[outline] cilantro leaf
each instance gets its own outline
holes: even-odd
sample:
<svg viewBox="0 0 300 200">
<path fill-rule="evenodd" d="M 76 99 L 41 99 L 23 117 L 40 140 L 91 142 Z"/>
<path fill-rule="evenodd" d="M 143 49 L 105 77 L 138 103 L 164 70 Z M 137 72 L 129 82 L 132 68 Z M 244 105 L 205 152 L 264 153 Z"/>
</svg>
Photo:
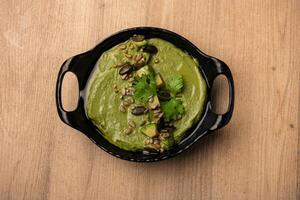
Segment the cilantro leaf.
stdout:
<svg viewBox="0 0 300 200">
<path fill-rule="evenodd" d="M 184 112 L 184 107 L 181 100 L 173 98 L 172 99 L 166 102 L 162 102 L 161 107 L 162 110 L 164 114 L 163 116 L 166 121 L 175 120 L 176 120 L 177 116 L 183 114 Z"/>
<path fill-rule="evenodd" d="M 152 96 L 156 95 L 156 84 L 154 75 L 151 72 L 150 74 L 144 75 L 143 75 L 140 77 L 136 77 L 133 83 L 133 88 L 135 89 L 134 96 L 138 101 L 145 103 L 147 102 L 150 96 Z"/>
<path fill-rule="evenodd" d="M 174 76 L 170 79 L 167 81 L 166 88 L 175 96 L 176 94 L 181 92 L 183 88 L 183 77 L 180 75 L 176 75 Z"/>
</svg>

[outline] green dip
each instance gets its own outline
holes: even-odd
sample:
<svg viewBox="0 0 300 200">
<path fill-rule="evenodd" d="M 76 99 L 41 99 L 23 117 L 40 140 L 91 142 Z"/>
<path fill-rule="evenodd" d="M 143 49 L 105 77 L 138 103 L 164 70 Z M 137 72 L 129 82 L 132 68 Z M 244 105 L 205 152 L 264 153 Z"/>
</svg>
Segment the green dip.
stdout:
<svg viewBox="0 0 300 200">
<path fill-rule="evenodd" d="M 151 39 L 144 39 L 140 41 L 134 41 L 131 39 L 112 48 L 102 54 L 96 65 L 97 68 L 89 82 L 89 87 L 87 91 L 87 97 L 86 110 L 89 118 L 109 142 L 123 149 L 133 151 L 141 151 L 151 148 L 156 145 L 156 150 L 163 151 L 168 149 L 173 145 L 180 142 L 185 133 L 194 123 L 198 121 L 203 111 L 206 95 L 206 84 L 198 69 L 199 65 L 195 59 L 172 44 L 162 39 L 153 38 Z M 177 95 L 184 107 L 184 112 L 178 119 L 171 122 L 174 127 L 173 131 L 166 136 L 169 136 L 159 141 L 160 135 L 159 130 L 156 136 L 150 137 L 141 131 L 142 128 L 151 122 L 150 115 L 154 115 L 151 109 L 148 113 L 136 116 L 130 112 L 137 105 L 146 105 L 133 98 L 135 102 L 126 106 L 126 112 L 120 112 L 120 106 L 125 97 L 121 98 L 124 88 L 130 88 L 132 83 L 132 78 L 120 76 L 119 72 L 121 63 L 127 63 L 133 66 L 139 54 L 143 56 L 146 65 L 153 69 L 156 74 L 160 74 L 164 82 L 168 81 L 175 75 L 179 75 L 183 77 L 184 86 L 181 92 Z M 155 46 L 158 52 L 152 53 L 148 53 L 141 50 L 146 45 Z M 128 121 L 133 122 L 134 128 L 128 125 Z M 137 72 L 133 70 L 132 77 L 136 76 Z"/>
</svg>

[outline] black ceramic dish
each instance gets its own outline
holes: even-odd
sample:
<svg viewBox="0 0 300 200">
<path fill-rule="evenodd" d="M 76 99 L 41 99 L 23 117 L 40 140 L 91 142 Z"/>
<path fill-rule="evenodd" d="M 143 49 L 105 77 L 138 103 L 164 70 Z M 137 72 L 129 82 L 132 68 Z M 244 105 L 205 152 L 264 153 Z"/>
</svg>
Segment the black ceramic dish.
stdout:
<svg viewBox="0 0 300 200">
<path fill-rule="evenodd" d="M 84 53 L 72 57 L 65 61 L 61 67 L 58 76 L 56 88 L 56 102 L 58 114 L 63 122 L 72 127 L 82 132 L 89 138 L 99 147 L 110 154 L 122 159 L 139 162 L 149 162 L 163 160 L 179 154 L 187 149 L 202 137 L 210 132 L 223 127 L 230 121 L 233 112 L 234 104 L 234 87 L 233 80 L 229 67 L 223 62 L 205 54 L 189 41 L 176 33 L 161 28 L 145 27 L 137 27 L 135 28 L 127 29 L 119 32 L 109 37 L 101 42 L 94 48 Z M 160 153 L 155 153 L 145 154 L 141 152 L 136 152 L 126 151 L 117 147 L 110 143 L 98 132 L 96 127 L 91 122 L 86 115 L 84 104 L 85 98 L 85 90 L 90 76 L 97 61 L 102 53 L 114 46 L 129 39 L 133 34 L 139 34 L 143 35 L 147 38 L 160 38 L 170 42 L 185 51 L 198 60 L 200 66 L 199 70 L 202 74 L 206 81 L 207 87 L 207 99 L 204 112 L 200 121 L 189 130 L 186 137 L 177 145 L 170 150 Z M 210 98 L 212 85 L 215 78 L 220 75 L 225 75 L 228 81 L 229 87 L 229 103 L 227 112 L 223 114 L 216 114 L 212 111 Z M 73 72 L 77 77 L 79 85 L 79 99 L 77 107 L 74 111 L 68 112 L 63 109 L 61 99 L 61 87 L 64 76 L 67 71 Z"/>
</svg>

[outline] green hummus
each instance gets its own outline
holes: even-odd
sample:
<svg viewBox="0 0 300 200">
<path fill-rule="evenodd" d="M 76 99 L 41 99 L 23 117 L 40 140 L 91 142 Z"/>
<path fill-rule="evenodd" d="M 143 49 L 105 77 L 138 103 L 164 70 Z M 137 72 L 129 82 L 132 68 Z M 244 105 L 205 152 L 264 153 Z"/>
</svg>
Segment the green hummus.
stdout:
<svg viewBox="0 0 300 200">
<path fill-rule="evenodd" d="M 141 38 L 131 39 L 112 48 L 102 54 L 96 65 L 97 69 L 94 73 L 90 80 L 87 92 L 87 100 L 86 109 L 88 117 L 101 132 L 106 139 L 113 144 L 123 149 L 133 151 L 142 151 L 146 149 L 154 149 L 158 151 L 162 151 L 170 149 L 175 144 L 180 142 L 185 133 L 194 123 L 198 121 L 203 111 L 206 95 L 206 84 L 198 69 L 198 62 L 186 53 L 165 40 L 155 38 L 149 39 Z M 168 105 L 156 96 L 156 91 L 149 97 L 152 103 L 159 103 L 153 106 L 148 102 L 144 102 L 137 98 L 134 89 L 138 89 L 138 81 L 142 82 L 141 77 L 150 72 L 155 74 L 156 83 L 158 84 L 156 90 L 166 90 L 169 81 L 175 76 L 182 76 L 183 83 L 183 87 L 175 81 L 175 90 L 178 85 L 178 91 L 174 92 L 169 92 L 174 100 L 177 99 L 177 106 L 174 107 L 176 115 L 172 113 L 172 103 Z M 138 106 L 144 106 L 144 114 L 135 115 L 133 110 Z M 157 128 L 162 121 L 164 125 L 172 126 L 172 129 Z M 120 75 L 121 72 L 126 71 L 124 64 L 132 67 L 129 72 Z M 160 75 L 160 78 L 163 83 L 157 83 L 156 75 Z M 163 110 L 170 112 L 169 116 L 173 116 L 173 118 L 166 118 L 168 113 L 162 113 Z M 156 52 L 152 49 L 148 50 L 145 46 L 156 47 Z M 145 130 L 151 126 L 155 126 L 155 130 Z M 147 95 L 147 88 L 145 88 L 145 95 Z"/>
</svg>

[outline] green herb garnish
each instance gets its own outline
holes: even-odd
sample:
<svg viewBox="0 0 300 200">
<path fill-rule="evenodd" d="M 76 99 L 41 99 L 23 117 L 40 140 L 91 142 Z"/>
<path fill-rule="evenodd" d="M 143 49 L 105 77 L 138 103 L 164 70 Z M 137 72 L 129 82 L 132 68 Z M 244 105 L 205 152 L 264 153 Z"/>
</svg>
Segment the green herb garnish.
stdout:
<svg viewBox="0 0 300 200">
<path fill-rule="evenodd" d="M 174 97 L 176 94 L 181 92 L 183 88 L 183 77 L 180 75 L 176 75 L 172 77 L 172 78 L 168 80 L 166 84 L 166 88 L 173 94 Z"/>
<path fill-rule="evenodd" d="M 162 111 L 164 112 L 164 116 L 163 116 L 166 121 L 175 120 L 177 119 L 178 115 L 180 115 L 184 113 L 184 107 L 181 100 L 173 98 L 172 99 L 166 102 L 162 102 L 161 107 Z"/>
<path fill-rule="evenodd" d="M 140 77 L 136 77 L 133 83 L 133 88 L 135 89 L 134 96 L 138 101 L 145 103 L 147 102 L 150 96 L 155 96 L 156 94 L 156 86 L 155 77 L 152 72 L 151 74 L 143 75 Z"/>
</svg>

